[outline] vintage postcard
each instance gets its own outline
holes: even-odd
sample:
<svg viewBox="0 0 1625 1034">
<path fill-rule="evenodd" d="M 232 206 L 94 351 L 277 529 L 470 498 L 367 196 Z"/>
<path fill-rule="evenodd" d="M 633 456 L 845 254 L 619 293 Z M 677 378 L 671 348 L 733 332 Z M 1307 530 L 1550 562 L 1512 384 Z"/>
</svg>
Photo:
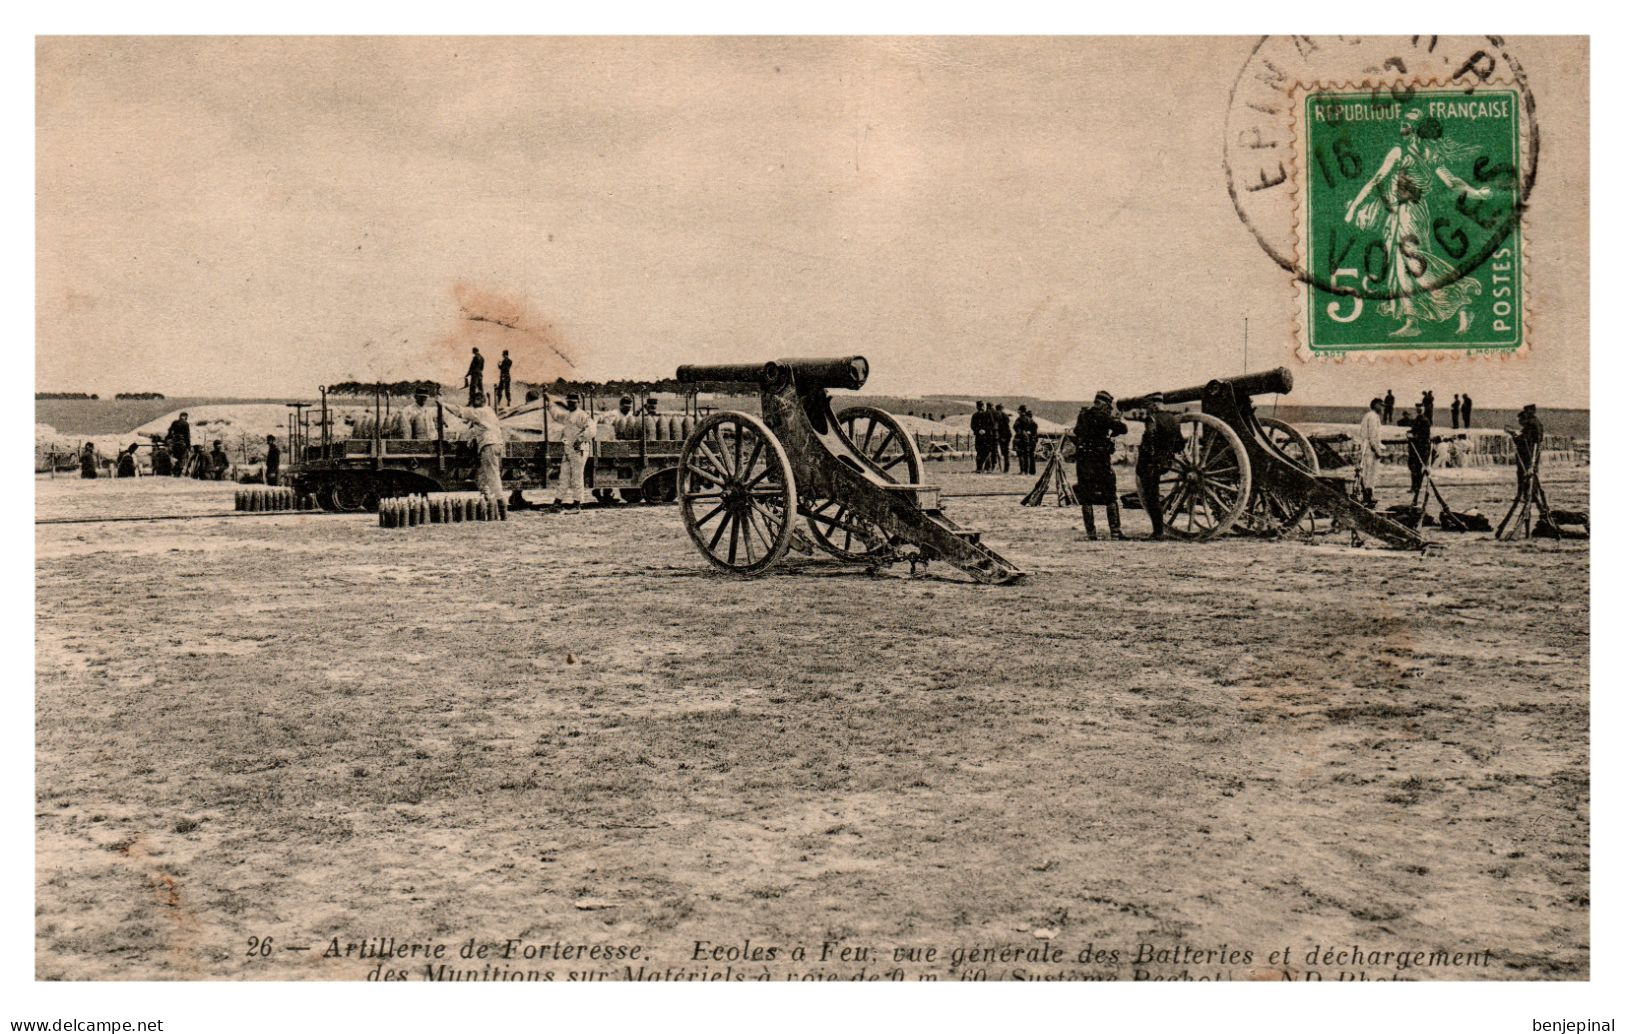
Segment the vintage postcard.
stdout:
<svg viewBox="0 0 1625 1034">
<path fill-rule="evenodd" d="M 1585 37 L 113 38 L 37 40 L 34 979 L 38 981 L 593 982 L 1236 982 L 1587 981 L 1590 977 L 1589 58 Z"/>
</svg>

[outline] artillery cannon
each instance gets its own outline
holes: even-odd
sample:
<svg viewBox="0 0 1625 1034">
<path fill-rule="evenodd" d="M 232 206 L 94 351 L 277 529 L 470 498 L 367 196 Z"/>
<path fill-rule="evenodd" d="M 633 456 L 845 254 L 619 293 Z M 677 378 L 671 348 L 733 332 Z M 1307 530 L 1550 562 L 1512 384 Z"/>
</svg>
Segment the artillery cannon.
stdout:
<svg viewBox="0 0 1625 1034">
<path fill-rule="evenodd" d="M 1178 537 L 1205 540 L 1223 533 L 1240 523 L 1246 530 L 1277 535 L 1294 527 L 1312 510 L 1330 515 L 1345 526 L 1399 548 L 1421 550 L 1425 544 L 1415 532 L 1364 507 L 1348 494 L 1341 479 L 1322 475 L 1312 446 L 1303 434 L 1284 421 L 1258 416 L 1251 401 L 1254 395 L 1291 392 L 1293 380 L 1288 368 L 1208 381 L 1205 385 L 1161 393 L 1166 406 L 1200 401 L 1202 410 L 1179 415 L 1185 445 L 1158 481 L 1165 531 Z M 1118 404 L 1123 413 L 1146 407 L 1144 396 L 1121 399 Z"/>
<path fill-rule="evenodd" d="M 704 557 L 722 570 L 747 576 L 759 574 L 778 562 L 791 547 L 812 551 L 795 526 L 795 516 L 805 517 L 811 537 L 823 550 L 840 559 L 872 566 L 943 560 L 983 583 L 1004 584 L 1019 580 L 1024 573 L 980 542 L 980 533 L 956 525 L 941 511 L 939 487 L 922 483 L 923 465 L 913 436 L 890 414 L 872 407 L 850 407 L 835 415 L 828 389 L 860 389 L 870 370 L 864 357 L 830 359 L 783 359 L 765 363 L 678 367 L 677 380 L 683 384 L 726 383 L 754 385 L 759 392 L 762 416 L 724 410 L 702 418 L 684 444 L 678 466 L 678 497 L 686 529 Z"/>
</svg>

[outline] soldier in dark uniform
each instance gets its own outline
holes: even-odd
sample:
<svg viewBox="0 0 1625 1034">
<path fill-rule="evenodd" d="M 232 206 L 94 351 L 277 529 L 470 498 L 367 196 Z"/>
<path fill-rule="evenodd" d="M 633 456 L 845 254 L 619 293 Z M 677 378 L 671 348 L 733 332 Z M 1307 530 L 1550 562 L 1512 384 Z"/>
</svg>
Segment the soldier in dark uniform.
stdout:
<svg viewBox="0 0 1625 1034">
<path fill-rule="evenodd" d="M 209 465 L 206 477 L 215 481 L 224 480 L 230 467 L 230 460 L 221 440 L 215 440 L 208 458 Z"/>
<path fill-rule="evenodd" d="M 1395 399 L 1391 388 L 1389 389 L 1383 399 L 1382 408 L 1382 422 L 1385 424 L 1391 424 L 1393 420 L 1395 405 Z"/>
<path fill-rule="evenodd" d="M 1528 480 L 1537 470 L 1540 452 L 1544 439 L 1543 423 L 1537 417 L 1535 404 L 1530 404 L 1523 407 L 1518 416 L 1519 429 L 1513 436 L 1517 464 L 1518 486 L 1520 494 L 1524 491 Z M 1508 427 L 1508 434 L 1513 431 Z"/>
<path fill-rule="evenodd" d="M 274 435 L 268 435 L 266 439 L 267 448 L 264 471 L 265 484 L 273 486 L 278 484 L 280 465 L 280 450 Z"/>
<path fill-rule="evenodd" d="M 94 479 L 98 477 L 99 457 L 95 445 L 90 442 L 85 442 L 80 453 L 81 478 Z"/>
<path fill-rule="evenodd" d="M 998 462 L 996 468 L 1007 474 L 1009 468 L 1010 450 L 1013 434 L 1010 416 L 1000 403 L 995 406 L 992 416 Z"/>
<path fill-rule="evenodd" d="M 152 447 L 152 472 L 154 476 L 171 476 L 173 472 L 172 465 L 172 458 L 169 448 L 166 443 L 154 436 L 148 436 L 153 438 Z"/>
<path fill-rule="evenodd" d="M 511 385 L 511 370 L 513 363 L 508 352 L 505 348 L 502 352 L 502 357 L 498 365 L 498 380 L 495 396 L 495 404 L 500 404 L 506 397 L 507 404 L 512 406 Z"/>
<path fill-rule="evenodd" d="M 191 439 L 187 413 L 183 411 L 169 426 L 166 438 L 173 462 L 173 472 L 176 477 L 184 477 L 191 453 Z"/>
<path fill-rule="evenodd" d="M 1145 397 L 1145 428 L 1136 460 L 1136 478 L 1141 502 L 1151 522 L 1152 530 L 1151 539 L 1161 541 L 1164 537 L 1163 515 L 1161 511 L 1160 480 L 1184 447 L 1185 441 L 1180 429 L 1177 415 L 1161 409 L 1163 397 L 1159 391 Z"/>
<path fill-rule="evenodd" d="M 1013 429 L 1013 438 L 1021 474 L 1036 474 L 1036 450 L 1038 431 L 1036 421 L 1025 405 L 1020 405 Z"/>
<path fill-rule="evenodd" d="M 980 473 L 988 471 L 988 462 L 989 452 L 988 443 L 989 439 L 987 414 L 982 401 L 976 401 L 976 410 L 971 419 L 971 428 L 975 445 L 976 463 L 976 472 Z"/>
<path fill-rule="evenodd" d="M 1461 413 L 1461 400 L 1459 395 L 1453 395 L 1451 407 L 1451 425 L 1452 429 L 1456 429 L 1460 426 L 1459 422 Z"/>
<path fill-rule="evenodd" d="M 1111 458 L 1115 448 L 1114 438 L 1127 433 L 1127 427 L 1116 414 L 1113 397 L 1106 391 L 1097 392 L 1093 406 L 1081 410 L 1074 429 L 1076 446 L 1077 494 L 1082 510 L 1085 530 L 1090 540 L 1097 539 L 1093 509 L 1095 505 L 1105 505 L 1110 536 L 1114 540 L 1122 540 L 1119 506 Z"/>
<path fill-rule="evenodd" d="M 1473 402 L 1469 394 L 1463 393 L 1461 397 L 1461 407 L 1462 429 L 1470 429 L 1472 425 L 1471 420 Z"/>
<path fill-rule="evenodd" d="M 1408 431 L 1407 463 L 1410 472 L 1412 498 L 1421 491 L 1424 471 L 1431 465 L 1432 439 L 1432 424 L 1428 409 L 1424 408 L 1416 417 Z"/>
<path fill-rule="evenodd" d="M 471 408 L 476 405 L 476 395 L 483 400 L 484 392 L 483 378 L 484 360 L 478 348 L 473 346 L 471 360 L 465 378 L 465 384 L 468 389 L 468 404 Z"/>
<path fill-rule="evenodd" d="M 136 460 L 136 453 L 139 446 L 138 443 L 133 443 L 120 452 L 117 460 L 115 477 L 120 478 L 133 478 L 138 476 Z"/>
</svg>

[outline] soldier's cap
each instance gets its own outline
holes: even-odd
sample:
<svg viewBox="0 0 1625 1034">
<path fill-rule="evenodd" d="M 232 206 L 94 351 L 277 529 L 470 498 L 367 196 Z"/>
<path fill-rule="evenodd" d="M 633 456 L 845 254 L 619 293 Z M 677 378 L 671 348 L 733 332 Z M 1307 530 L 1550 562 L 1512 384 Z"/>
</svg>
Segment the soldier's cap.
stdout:
<svg viewBox="0 0 1625 1034">
<path fill-rule="evenodd" d="M 631 403 L 634 401 L 630 395 L 622 395 L 619 401 L 622 403 Z"/>
<path fill-rule="evenodd" d="M 1144 396 L 1145 402 L 1160 405 L 1163 401 L 1163 394 L 1159 391 L 1154 391 Z"/>
<path fill-rule="evenodd" d="M 577 402 L 581 401 L 578 393 L 572 392 L 566 395 L 566 401 L 568 402 L 572 401 Z"/>
<path fill-rule="evenodd" d="M 1522 412 L 1532 414 L 1536 412 L 1536 404 L 1527 404 L 1523 407 Z"/>
<path fill-rule="evenodd" d="M 1109 392 L 1102 390 L 1097 393 L 1094 400 L 1096 404 L 1110 405 L 1114 402 L 1114 398 Z"/>
<path fill-rule="evenodd" d="M 419 398 L 428 398 L 429 392 L 425 389 L 420 387 L 413 392 L 414 397 Z"/>
</svg>

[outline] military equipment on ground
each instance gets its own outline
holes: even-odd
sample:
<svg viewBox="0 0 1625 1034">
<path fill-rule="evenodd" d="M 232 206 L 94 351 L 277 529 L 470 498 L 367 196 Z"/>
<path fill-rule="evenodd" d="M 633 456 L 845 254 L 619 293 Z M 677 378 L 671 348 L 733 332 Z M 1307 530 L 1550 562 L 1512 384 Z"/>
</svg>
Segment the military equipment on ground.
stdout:
<svg viewBox="0 0 1625 1034">
<path fill-rule="evenodd" d="M 762 416 L 725 410 L 701 418 L 683 445 L 678 472 L 678 499 L 686 529 L 703 556 L 714 566 L 739 575 L 759 575 L 780 561 L 792 546 L 810 554 L 812 548 L 795 524 L 804 517 L 812 542 L 834 557 L 872 567 L 908 561 L 912 567 L 940 559 L 983 583 L 1004 584 L 1021 579 L 1023 573 L 980 541 L 980 533 L 958 526 L 942 512 L 939 487 L 922 483 L 923 466 L 914 438 L 888 413 L 871 407 L 851 407 L 835 415 L 829 395 L 831 389 L 858 390 L 865 383 L 870 368 L 863 357 L 781 360 L 764 363 L 678 367 L 677 380 L 684 384 L 729 383 L 754 385 L 759 392 Z"/>
<path fill-rule="evenodd" d="M 1344 527 L 1403 549 L 1422 549 L 1425 543 L 1415 532 L 1364 507 L 1350 495 L 1344 477 L 1322 474 L 1313 447 L 1303 434 L 1285 422 L 1257 415 L 1251 399 L 1254 395 L 1290 393 L 1293 381 L 1289 369 L 1277 369 L 1210 381 L 1203 385 L 1161 393 L 1166 407 L 1199 401 L 1202 410 L 1179 415 L 1184 445 L 1159 482 L 1165 532 L 1179 538 L 1207 540 L 1237 527 L 1257 533 L 1281 534 L 1292 529 L 1313 512 L 1330 517 Z M 1126 413 L 1146 407 L 1145 396 L 1120 399 L 1117 408 Z"/>
</svg>

